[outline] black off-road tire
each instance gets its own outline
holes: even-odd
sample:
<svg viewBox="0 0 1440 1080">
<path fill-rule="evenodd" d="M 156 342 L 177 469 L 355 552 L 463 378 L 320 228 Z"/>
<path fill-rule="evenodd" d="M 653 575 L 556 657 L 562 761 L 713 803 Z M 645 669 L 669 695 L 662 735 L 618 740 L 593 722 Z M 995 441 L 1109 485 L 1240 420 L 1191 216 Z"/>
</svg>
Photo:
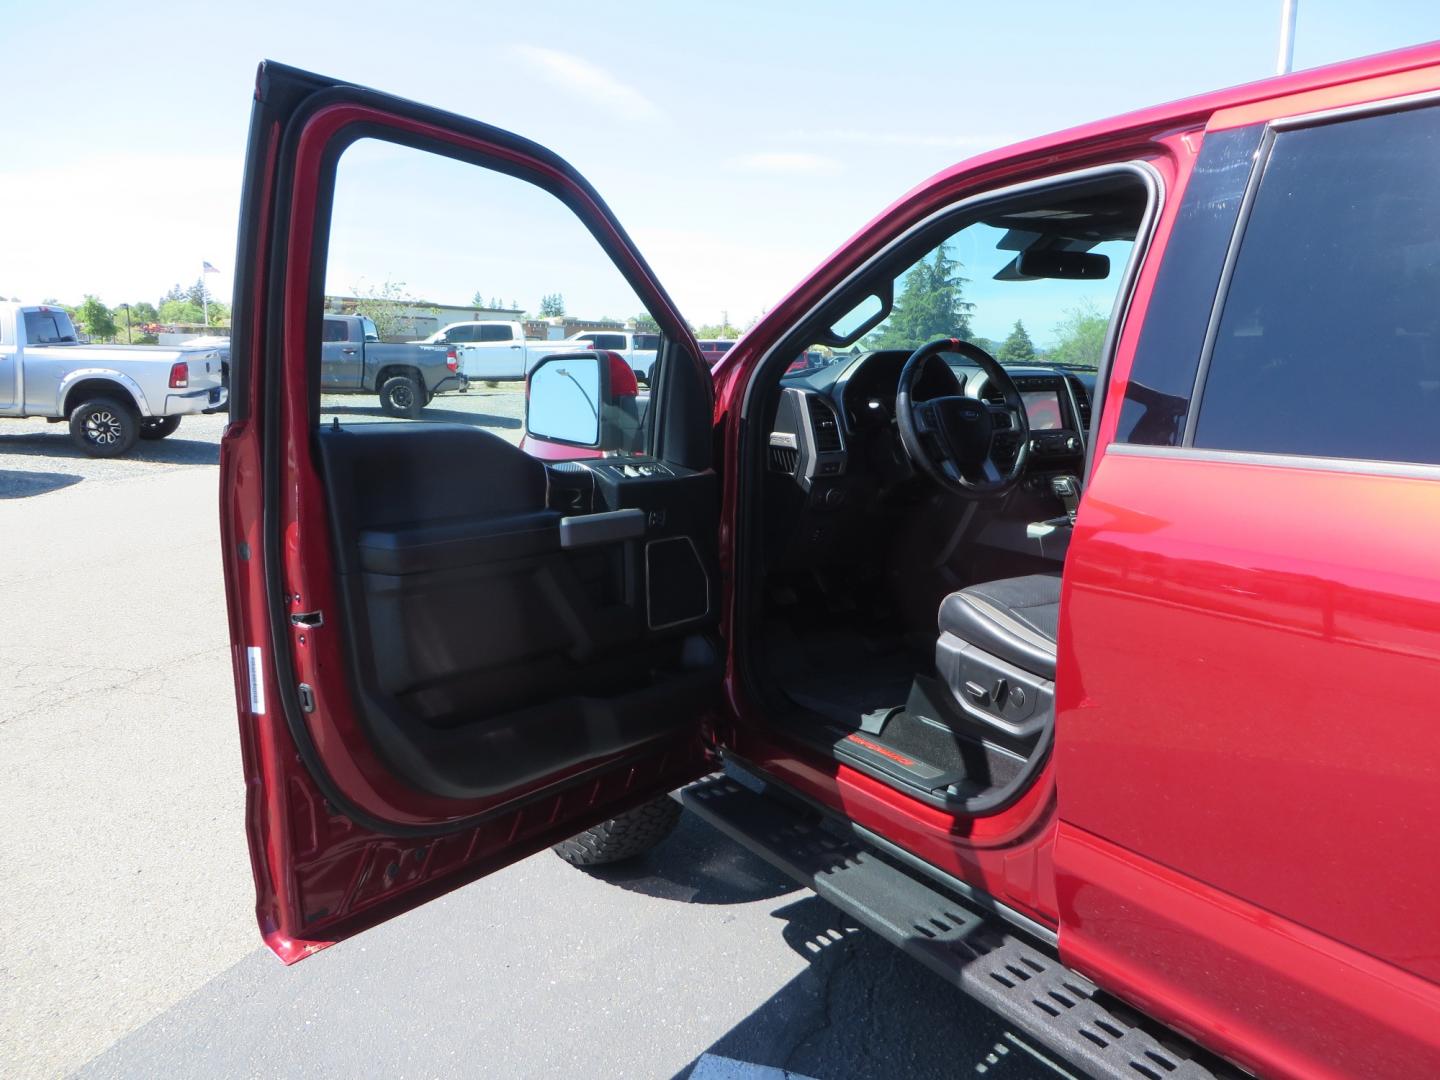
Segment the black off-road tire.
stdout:
<svg viewBox="0 0 1440 1080">
<path fill-rule="evenodd" d="M 583 832 L 553 847 L 555 853 L 572 865 L 586 867 L 615 863 L 641 856 L 656 847 L 674 830 L 682 814 L 682 808 L 677 801 L 667 796 L 662 796 Z"/>
<path fill-rule="evenodd" d="M 388 415 L 413 419 L 418 417 L 427 402 L 426 392 L 417 377 L 410 375 L 394 375 L 385 379 L 379 390 L 379 398 L 382 409 Z"/>
<path fill-rule="evenodd" d="M 112 397 L 95 397 L 81 401 L 70 411 L 69 430 L 75 443 L 91 457 L 108 458 L 123 455 L 133 447 L 139 435 L 140 419 L 132 404 Z"/>
<path fill-rule="evenodd" d="M 157 440 L 165 438 L 174 433 L 180 425 L 181 417 L 177 416 L 168 416 L 164 417 L 149 417 L 140 419 L 139 438 L 146 440 Z"/>
</svg>

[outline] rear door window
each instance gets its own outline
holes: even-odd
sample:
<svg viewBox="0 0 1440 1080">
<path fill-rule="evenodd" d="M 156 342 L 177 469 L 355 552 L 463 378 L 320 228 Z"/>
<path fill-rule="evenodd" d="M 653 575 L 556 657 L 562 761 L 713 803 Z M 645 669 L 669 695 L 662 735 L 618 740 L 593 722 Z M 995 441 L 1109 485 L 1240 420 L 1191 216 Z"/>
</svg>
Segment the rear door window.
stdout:
<svg viewBox="0 0 1440 1080">
<path fill-rule="evenodd" d="M 513 335 L 509 326 L 501 325 L 486 325 L 479 328 L 480 332 L 479 341 L 484 342 L 507 342 L 513 340 Z"/>
<path fill-rule="evenodd" d="M 1243 234 L 1209 360 L 1193 442 L 1196 447 L 1293 455 L 1440 464 L 1440 110 L 1433 107 L 1336 122 L 1276 134 Z"/>
<path fill-rule="evenodd" d="M 61 344 L 71 344 L 76 342 L 77 338 L 68 316 L 62 312 L 48 311 L 26 311 L 24 315 L 27 343 L 34 345 Z"/>
</svg>

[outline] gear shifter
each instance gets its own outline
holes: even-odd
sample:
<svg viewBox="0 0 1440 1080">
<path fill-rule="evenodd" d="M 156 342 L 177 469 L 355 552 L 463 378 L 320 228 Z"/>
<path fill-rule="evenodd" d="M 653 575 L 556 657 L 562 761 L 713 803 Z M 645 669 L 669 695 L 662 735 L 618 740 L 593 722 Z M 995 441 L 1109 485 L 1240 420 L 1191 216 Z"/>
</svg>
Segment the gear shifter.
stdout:
<svg viewBox="0 0 1440 1080">
<path fill-rule="evenodd" d="M 1071 525 L 1075 523 L 1077 514 L 1080 495 L 1079 483 L 1076 477 L 1069 475 L 1058 475 L 1051 478 L 1050 484 L 1052 492 L 1062 505 L 1065 511 L 1065 515 Z"/>
</svg>

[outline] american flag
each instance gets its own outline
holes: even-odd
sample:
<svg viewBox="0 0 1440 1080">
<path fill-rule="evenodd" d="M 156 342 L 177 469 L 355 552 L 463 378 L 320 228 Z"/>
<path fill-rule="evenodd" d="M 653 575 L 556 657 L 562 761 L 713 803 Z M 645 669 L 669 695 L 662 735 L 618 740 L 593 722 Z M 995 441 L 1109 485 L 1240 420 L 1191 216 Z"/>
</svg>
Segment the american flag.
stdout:
<svg viewBox="0 0 1440 1080">
<path fill-rule="evenodd" d="M 207 261 L 203 261 L 203 273 L 219 273 L 218 269 Z"/>
</svg>

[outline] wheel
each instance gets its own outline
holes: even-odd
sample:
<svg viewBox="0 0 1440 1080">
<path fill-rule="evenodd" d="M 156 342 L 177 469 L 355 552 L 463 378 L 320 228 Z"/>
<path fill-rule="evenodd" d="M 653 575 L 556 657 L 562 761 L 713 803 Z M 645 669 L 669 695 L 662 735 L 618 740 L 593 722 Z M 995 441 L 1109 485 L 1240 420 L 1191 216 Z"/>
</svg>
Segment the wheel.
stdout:
<svg viewBox="0 0 1440 1080">
<path fill-rule="evenodd" d="M 619 862 L 643 855 L 661 843 L 677 825 L 682 813 L 680 803 L 667 796 L 663 796 L 582 832 L 552 848 L 555 853 L 572 865 L 586 867 Z"/>
<path fill-rule="evenodd" d="M 379 398 L 383 411 L 392 416 L 411 418 L 417 417 L 426 402 L 424 391 L 418 379 L 410 375 L 395 375 L 386 379 L 380 387 Z"/>
<path fill-rule="evenodd" d="M 151 417 L 141 419 L 139 429 L 139 438 L 146 440 L 157 440 L 165 438 L 174 433 L 180 425 L 181 417 L 177 416 Z"/>
<path fill-rule="evenodd" d="M 91 456 L 106 458 L 122 455 L 132 448 L 139 434 L 139 418 L 131 405 L 108 396 L 84 400 L 71 411 L 69 423 L 71 435 L 78 446 Z"/>
</svg>

